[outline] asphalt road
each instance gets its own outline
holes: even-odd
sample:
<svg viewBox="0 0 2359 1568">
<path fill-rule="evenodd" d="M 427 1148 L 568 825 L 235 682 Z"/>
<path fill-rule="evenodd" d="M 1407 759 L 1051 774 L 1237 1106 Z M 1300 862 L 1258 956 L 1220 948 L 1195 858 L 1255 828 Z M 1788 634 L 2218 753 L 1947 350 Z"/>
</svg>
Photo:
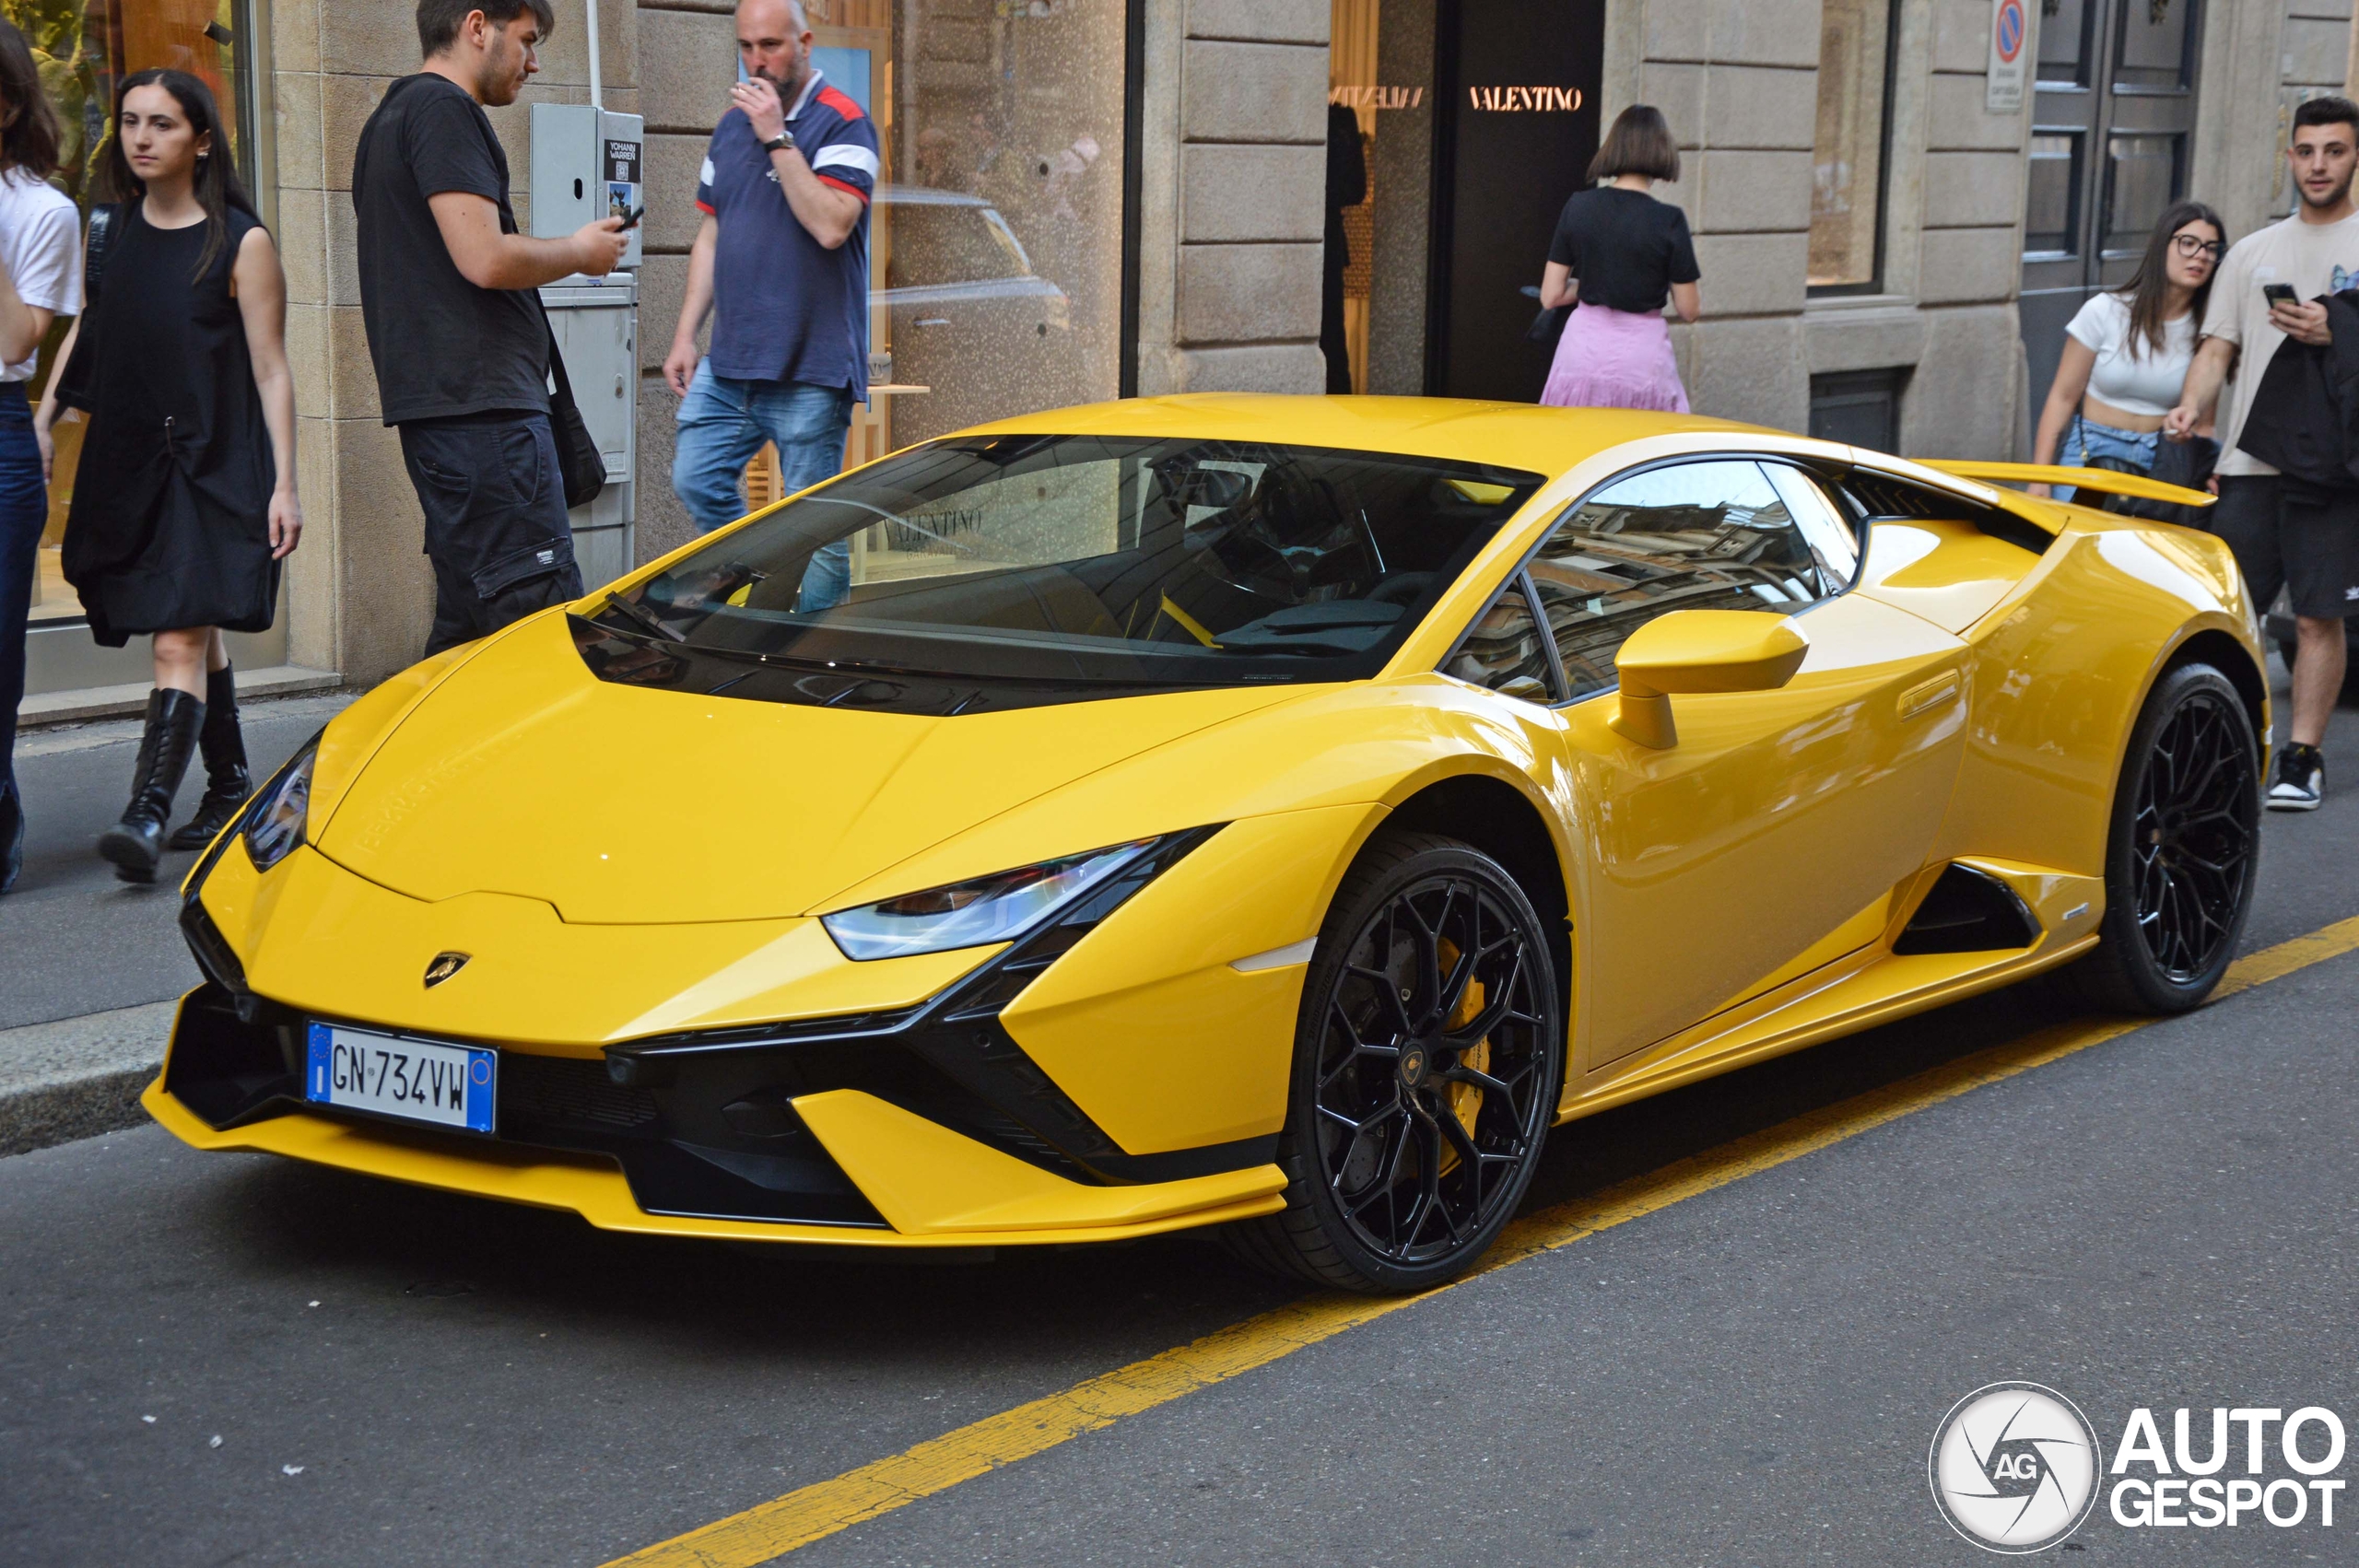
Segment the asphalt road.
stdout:
<svg viewBox="0 0 2359 1568">
<path fill-rule="evenodd" d="M 123 883 L 93 850 L 98 835 L 119 818 L 127 802 L 141 730 L 137 720 L 120 720 L 22 732 L 18 741 L 15 765 L 27 812 L 26 863 L 14 891 L 0 899 L 0 1029 L 168 1000 L 201 980 L 175 924 L 177 884 L 197 852 L 169 852 L 153 884 Z M 330 695 L 267 700 L 244 706 L 241 716 L 251 770 L 258 784 L 352 698 Z M 200 760 L 192 764 L 176 803 L 174 826 L 192 814 L 205 786 Z"/>
<path fill-rule="evenodd" d="M 2359 1427 L 2353 1300 L 2359 1265 L 2359 1131 L 2349 1021 L 2359 1010 L 2357 953 L 1938 1105 L 1511 1268 L 812 1545 L 812 1563 L 1966 1563 L 1989 1561 L 1939 1522 L 1925 1488 L 1926 1445 L 1953 1401 L 1995 1379 L 2041 1381 L 2079 1401 L 2110 1455 L 2131 1409 L 2221 1406 L 2332 1407 Z M 769 1249 L 605 1236 L 569 1218 L 398 1188 L 255 1156 L 198 1155 L 152 1128 L 0 1162 L 0 1562 L 594 1564 L 1251 1316 L 1293 1296 L 1188 1238 L 958 1267 L 900 1267 Z M 1555 1203 L 2066 1016 L 2044 988 L 1989 997 L 1575 1125 L 1554 1142 L 1531 1205 Z M 2359 913 L 2359 790 L 2347 785 L 2317 814 L 2271 818 L 2251 950 Z M 2070 1561 L 2348 1562 L 2359 1505 L 2347 1497 L 2335 1527 L 2129 1530 L 2095 1515 Z M 2342 716 L 2328 755 L 2359 765 L 2359 716 Z"/>
</svg>

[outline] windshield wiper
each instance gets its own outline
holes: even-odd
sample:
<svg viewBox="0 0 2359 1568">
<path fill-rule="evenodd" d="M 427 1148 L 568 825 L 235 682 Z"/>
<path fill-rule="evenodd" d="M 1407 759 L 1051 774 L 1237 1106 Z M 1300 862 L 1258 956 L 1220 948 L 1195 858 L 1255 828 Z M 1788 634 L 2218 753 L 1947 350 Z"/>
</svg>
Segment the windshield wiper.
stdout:
<svg viewBox="0 0 2359 1568">
<path fill-rule="evenodd" d="M 621 612 L 644 629 L 675 642 L 687 642 L 686 634 L 676 629 L 643 606 L 616 595 L 610 596 L 605 607 Z"/>
</svg>

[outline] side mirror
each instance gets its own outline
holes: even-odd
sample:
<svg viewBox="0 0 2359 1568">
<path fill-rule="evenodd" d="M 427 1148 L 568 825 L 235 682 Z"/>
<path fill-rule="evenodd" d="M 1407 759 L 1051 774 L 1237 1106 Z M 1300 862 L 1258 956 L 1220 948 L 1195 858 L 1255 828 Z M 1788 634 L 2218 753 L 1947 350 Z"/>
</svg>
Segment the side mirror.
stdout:
<svg viewBox="0 0 2359 1568">
<path fill-rule="evenodd" d="M 1640 745 L 1665 750 L 1678 743 L 1670 698 L 1672 694 L 1728 693 L 1778 689 L 1789 682 L 1808 654 L 1808 641 L 1789 618 L 1768 612 L 1696 610 L 1671 612 L 1649 622 L 1624 642 L 1616 656 L 1619 686 L 1618 708 L 1608 727 Z"/>
</svg>

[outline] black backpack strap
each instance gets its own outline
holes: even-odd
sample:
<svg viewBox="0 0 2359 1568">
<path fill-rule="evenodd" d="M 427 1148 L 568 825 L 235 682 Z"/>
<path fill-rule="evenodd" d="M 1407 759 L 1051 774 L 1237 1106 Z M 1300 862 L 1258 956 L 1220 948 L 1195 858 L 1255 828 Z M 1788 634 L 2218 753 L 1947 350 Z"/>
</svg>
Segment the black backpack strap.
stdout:
<svg viewBox="0 0 2359 1568">
<path fill-rule="evenodd" d="M 120 209 L 113 205 L 99 205 L 92 209 L 88 221 L 86 246 L 84 288 L 86 306 L 96 298 L 113 230 Z"/>
</svg>

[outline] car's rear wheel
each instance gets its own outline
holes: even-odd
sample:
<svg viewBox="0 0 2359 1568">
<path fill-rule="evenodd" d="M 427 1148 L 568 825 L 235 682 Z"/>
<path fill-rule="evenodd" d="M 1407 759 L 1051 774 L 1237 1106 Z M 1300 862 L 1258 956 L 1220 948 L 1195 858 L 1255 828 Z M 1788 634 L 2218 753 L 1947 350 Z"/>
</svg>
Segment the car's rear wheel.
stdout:
<svg viewBox="0 0 2359 1568">
<path fill-rule="evenodd" d="M 1372 843 L 1338 890 L 1306 977 L 1280 1163 L 1289 1177 L 1285 1211 L 1230 1229 L 1230 1244 L 1252 1263 L 1331 1286 L 1367 1292 L 1414 1292 L 1461 1273 L 1492 1244 L 1529 1187 L 1561 1086 L 1564 1036 L 1547 930 L 1521 889 L 1497 862 L 1463 843 L 1426 834 L 1396 834 Z"/>
<path fill-rule="evenodd" d="M 2210 664 L 2188 663 L 2167 672 L 2150 696 L 2131 735 L 2117 790 L 2106 860 L 2107 908 L 2096 950 L 2068 972 L 2088 1000 L 2116 1011 L 2154 1013 L 2181 1012 L 2201 1003 L 2224 975 L 2250 906 L 2258 870 L 2260 751 L 2249 713 L 2228 678 Z"/>
</svg>

